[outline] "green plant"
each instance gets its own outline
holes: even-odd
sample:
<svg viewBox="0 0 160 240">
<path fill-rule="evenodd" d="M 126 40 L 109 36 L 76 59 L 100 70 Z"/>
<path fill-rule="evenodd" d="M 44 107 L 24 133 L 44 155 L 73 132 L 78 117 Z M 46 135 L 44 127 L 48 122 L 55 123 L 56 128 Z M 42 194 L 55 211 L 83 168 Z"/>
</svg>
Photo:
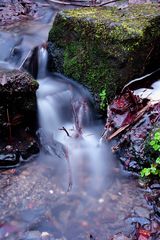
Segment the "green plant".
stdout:
<svg viewBox="0 0 160 240">
<path fill-rule="evenodd" d="M 105 109 L 106 111 L 107 102 L 106 104 L 107 100 L 107 96 L 106 89 L 101 89 L 103 90 L 99 93 L 100 101 L 100 109 L 104 111 Z"/>
<path fill-rule="evenodd" d="M 155 132 L 152 139 L 150 140 L 149 144 L 154 151 L 154 153 L 156 157 L 151 161 L 154 162 L 150 164 L 150 167 L 144 168 L 141 170 L 141 176 L 143 177 L 147 176 L 146 177 L 152 174 L 153 175 L 158 175 L 160 178 L 160 130 L 159 130 Z M 157 156 L 158 155 L 158 158 Z"/>
</svg>

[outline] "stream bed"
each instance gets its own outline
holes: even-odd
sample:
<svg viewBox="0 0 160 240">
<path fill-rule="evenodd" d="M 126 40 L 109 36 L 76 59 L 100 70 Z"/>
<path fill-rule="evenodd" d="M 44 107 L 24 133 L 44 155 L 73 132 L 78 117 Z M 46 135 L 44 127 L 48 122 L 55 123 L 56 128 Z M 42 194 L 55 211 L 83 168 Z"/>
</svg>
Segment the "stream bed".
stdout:
<svg viewBox="0 0 160 240">
<path fill-rule="evenodd" d="M 138 239 L 140 240 L 153 239 L 160 240 L 158 219 L 154 215 L 152 205 L 147 202 L 147 195 L 151 190 L 141 188 L 136 177 L 122 170 L 116 158 L 112 155 L 109 144 L 101 143 L 100 139 L 103 131 L 104 123 L 98 117 L 94 109 L 94 103 L 90 94 L 86 88 L 74 81 L 58 73 L 48 73 L 46 68 L 47 62 L 47 53 L 43 45 L 47 40 L 48 33 L 55 15 L 57 11 L 57 7 L 53 8 L 45 7 L 42 12 L 42 16 L 39 20 L 17 23 L 11 27 L 0 29 L 0 69 L 23 69 L 24 64 L 31 52 L 35 47 L 39 46 L 38 59 L 39 66 L 38 71 L 38 76 L 39 88 L 37 92 L 38 117 L 39 127 L 38 134 L 41 144 L 41 149 L 40 153 L 32 158 L 27 162 L 16 168 L 5 170 L 1 170 L 0 177 L 0 239 L 15 240 L 38 240 L 42 239 L 59 240 L 107 240 L 111 239 L 116 240 Z M 139 238 L 138 232 L 140 228 L 152 233 L 146 238 Z"/>
</svg>

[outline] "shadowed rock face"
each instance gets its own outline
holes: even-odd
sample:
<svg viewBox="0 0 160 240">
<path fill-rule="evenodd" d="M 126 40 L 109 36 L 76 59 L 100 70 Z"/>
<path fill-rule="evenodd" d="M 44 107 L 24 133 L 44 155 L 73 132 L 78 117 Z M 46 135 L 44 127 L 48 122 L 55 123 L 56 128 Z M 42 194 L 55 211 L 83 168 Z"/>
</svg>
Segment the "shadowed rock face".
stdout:
<svg viewBox="0 0 160 240">
<path fill-rule="evenodd" d="M 154 4 L 143 4 L 141 5 L 133 5 L 126 8 L 120 9 L 113 7 L 80 9 L 72 10 L 68 10 L 58 13 L 55 20 L 49 35 L 49 40 L 54 44 L 53 51 L 50 55 L 54 56 L 56 64 L 51 64 L 59 67 L 59 71 L 63 72 L 66 75 L 83 83 L 92 89 L 94 93 L 99 93 L 105 88 L 109 98 L 113 97 L 117 91 L 121 89 L 128 81 L 145 73 L 149 69 L 150 72 L 160 64 L 159 56 L 160 50 L 159 44 L 160 36 L 160 32 L 159 28 L 160 24 L 160 14 L 158 5 Z M 59 51 L 60 56 L 56 55 Z M 151 65 L 154 61 L 154 66 Z"/>
<path fill-rule="evenodd" d="M 14 22 L 18 21 L 32 17 L 36 14 L 37 10 L 37 5 L 34 0 L 33 1 L 29 0 L 2 0 L 0 4 L 0 26 L 8 24 L 16 23 Z"/>
<path fill-rule="evenodd" d="M 28 73 L 17 70 L 0 70 L 0 133 L 1 137 L 0 142 L 0 168 L 10 167 L 15 166 L 20 163 L 20 157 L 26 159 L 33 155 L 39 153 L 39 148 L 37 143 L 35 139 L 35 134 L 37 121 L 36 116 L 36 111 L 37 107 L 36 102 L 36 91 L 38 87 L 38 83 Z"/>
<path fill-rule="evenodd" d="M 0 132 L 6 132 L 5 126 L 6 126 L 9 119 L 10 117 L 10 121 L 14 119 L 14 121 L 13 125 L 16 125 L 16 120 L 17 121 L 20 123 L 24 122 L 28 122 L 31 117 L 31 116 L 35 115 L 36 109 L 36 91 L 38 87 L 38 84 L 28 73 L 17 70 L 11 70 L 13 71 L 6 70 L 4 71 L 0 70 L 0 100 L 1 98 L 0 105 Z"/>
</svg>

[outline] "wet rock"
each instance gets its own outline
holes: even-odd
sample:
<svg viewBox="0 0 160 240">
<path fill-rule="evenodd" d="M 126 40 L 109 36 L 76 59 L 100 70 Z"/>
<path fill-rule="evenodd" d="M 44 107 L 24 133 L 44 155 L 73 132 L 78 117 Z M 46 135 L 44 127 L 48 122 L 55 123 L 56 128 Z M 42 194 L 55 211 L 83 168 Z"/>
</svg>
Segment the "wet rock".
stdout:
<svg viewBox="0 0 160 240">
<path fill-rule="evenodd" d="M 13 151 L 13 146 L 9 145 L 8 144 L 5 148 L 6 151 L 11 152 Z"/>
<path fill-rule="evenodd" d="M 0 70 L 0 94 L 1 96 L 6 93 L 15 94 L 21 93 L 21 94 L 29 92 L 33 92 L 33 93 L 37 90 L 38 86 L 38 84 L 28 73 L 20 71 L 21 70 Z"/>
<path fill-rule="evenodd" d="M 8 0 L 4 0 L 6 1 L 1 1 L 0 6 L 0 26 L 8 24 L 11 24 L 24 19 L 28 19 L 35 16 L 35 15 L 37 11 L 37 5 L 35 1 L 25 0 L 12 0 L 14 1 Z"/>
<path fill-rule="evenodd" d="M 9 167 L 13 167 L 19 165 L 20 161 L 20 154 L 18 150 L 16 152 L 10 153 L 0 153 L 0 168 Z"/>
<path fill-rule="evenodd" d="M 63 66 L 64 62 L 63 55 L 63 50 L 61 48 L 57 48 L 55 44 L 51 42 L 49 42 L 48 45 L 48 62 L 49 68 L 51 71 L 56 70 L 58 72 L 63 72 Z"/>
<path fill-rule="evenodd" d="M 47 232 L 42 232 L 41 236 L 42 240 L 50 240 L 51 239 L 51 235 Z"/>
<path fill-rule="evenodd" d="M 146 225 L 150 225 L 150 220 L 146 218 L 140 217 L 133 217 L 129 218 L 125 221 L 130 224 L 134 224 L 138 223 L 142 226 Z"/>
<path fill-rule="evenodd" d="M 150 189 L 153 189 L 151 190 L 155 189 L 160 190 L 160 184 L 156 183 L 155 183 L 151 185 L 150 184 Z"/>
<path fill-rule="evenodd" d="M 139 178 L 138 181 L 138 185 L 142 188 L 147 188 L 149 183 L 148 179 L 143 178 L 145 179 L 143 179 Z"/>
<path fill-rule="evenodd" d="M 72 10 L 68 10 L 58 13 L 52 27 L 49 36 L 49 41 L 53 42 L 57 48 L 63 50 L 63 72 L 66 75 L 85 84 L 95 93 L 99 94 L 104 88 L 106 91 L 106 96 L 112 98 L 119 89 L 130 80 L 143 74 L 148 68 L 152 68 L 151 62 L 157 63 L 158 67 L 160 63 L 159 58 L 160 49 L 159 44 L 160 35 L 159 26 L 160 13 L 157 4 L 143 4 L 141 5 L 131 5 L 127 8 L 118 9 L 114 7 L 80 9 Z M 154 47 L 154 49 L 150 54 L 152 43 Z M 149 53 L 150 58 L 147 57 Z"/>
<path fill-rule="evenodd" d="M 30 53 L 28 57 L 23 65 L 23 68 L 27 70 L 27 72 L 28 72 L 33 76 L 35 77 L 33 78 L 37 78 L 38 68 L 38 47 L 35 47 Z"/>
<path fill-rule="evenodd" d="M 33 126 L 36 119 L 36 91 L 38 87 L 38 83 L 27 73 L 19 70 L 10 70 L 12 71 L 6 70 L 0 70 L 0 100 L 1 98 L 0 107 L 0 132 L 3 133 L 7 132 L 9 129 L 9 127 L 13 128 L 24 123 L 25 122 L 27 126 L 30 118 L 31 122 L 32 120 L 32 126 Z"/>
<path fill-rule="evenodd" d="M 31 156 L 39 153 L 39 146 L 37 142 L 35 141 L 34 141 L 30 143 L 25 149 L 20 152 L 21 156 L 22 156 L 23 160 L 26 160 L 31 157 Z"/>
<path fill-rule="evenodd" d="M 150 214 L 149 210 L 145 208 L 140 206 L 139 208 L 138 206 L 134 208 L 135 214 L 143 218 L 148 218 L 149 220 Z"/>
<path fill-rule="evenodd" d="M 129 238 L 122 233 L 117 233 L 119 234 L 114 235 L 112 239 L 110 240 L 129 240 L 132 238 Z"/>
<path fill-rule="evenodd" d="M 160 217 L 160 198 L 158 203 L 157 201 L 157 204 L 154 205 L 154 211 L 157 216 Z"/>
<path fill-rule="evenodd" d="M 136 161 L 131 161 L 130 163 L 129 161 L 128 169 L 131 171 L 139 172 L 140 168 L 141 169 L 139 165 Z"/>
<path fill-rule="evenodd" d="M 39 151 L 38 143 L 36 141 L 35 135 L 37 123 L 37 110 L 36 95 L 36 91 L 38 87 L 38 82 L 32 78 L 32 76 L 26 72 L 18 70 L 0 70 L 0 126 L 0 132 L 1 136 L 0 143 L 0 148 L 5 151 L 0 151 L 5 156 L 2 157 L 0 165 L 3 166 L 11 166 L 16 165 L 19 161 L 18 153 L 15 154 L 15 150 L 18 149 L 20 154 L 23 159 L 26 159 L 32 155 L 38 153 Z M 26 129 L 30 129 L 27 132 Z"/>
</svg>

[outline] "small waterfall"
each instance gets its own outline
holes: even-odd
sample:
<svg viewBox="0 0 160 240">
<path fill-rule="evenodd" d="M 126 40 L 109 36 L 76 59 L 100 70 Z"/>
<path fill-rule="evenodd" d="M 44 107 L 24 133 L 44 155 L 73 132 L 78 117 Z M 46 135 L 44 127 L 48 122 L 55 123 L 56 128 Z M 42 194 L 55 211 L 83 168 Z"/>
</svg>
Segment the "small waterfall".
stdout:
<svg viewBox="0 0 160 240">
<path fill-rule="evenodd" d="M 87 178 L 88 174 L 91 176 L 89 181 L 87 181 L 85 188 L 93 194 L 97 193 L 111 181 L 108 180 L 112 158 L 112 156 L 107 149 L 106 145 L 102 144 L 98 146 L 99 140 L 103 126 L 99 121 L 93 118 L 94 112 L 92 108 L 92 99 L 87 89 L 81 85 L 67 78 L 60 74 L 49 74 L 46 69 L 47 63 L 47 50 L 43 45 L 39 50 L 39 59 L 38 61 L 39 65 L 38 69 L 39 88 L 37 92 L 37 97 L 39 121 L 39 125 L 41 129 L 40 134 L 41 143 L 44 151 L 51 155 L 53 159 L 58 156 L 61 160 L 66 159 L 68 164 L 66 168 L 69 174 L 68 189 L 71 185 L 71 180 L 73 177 L 73 187 L 82 186 L 84 178 Z M 106 158 L 108 158 L 108 162 L 106 167 Z M 83 167 L 83 172 L 78 170 Z M 59 149 L 61 149 L 60 154 L 58 153 Z M 73 176 L 71 177 L 71 171 Z"/>
<path fill-rule="evenodd" d="M 37 78 L 40 79 L 45 77 L 46 75 L 47 64 L 48 58 L 48 53 L 46 49 L 46 44 L 43 44 L 40 48 L 39 46 L 38 53 L 38 73 Z"/>
</svg>

